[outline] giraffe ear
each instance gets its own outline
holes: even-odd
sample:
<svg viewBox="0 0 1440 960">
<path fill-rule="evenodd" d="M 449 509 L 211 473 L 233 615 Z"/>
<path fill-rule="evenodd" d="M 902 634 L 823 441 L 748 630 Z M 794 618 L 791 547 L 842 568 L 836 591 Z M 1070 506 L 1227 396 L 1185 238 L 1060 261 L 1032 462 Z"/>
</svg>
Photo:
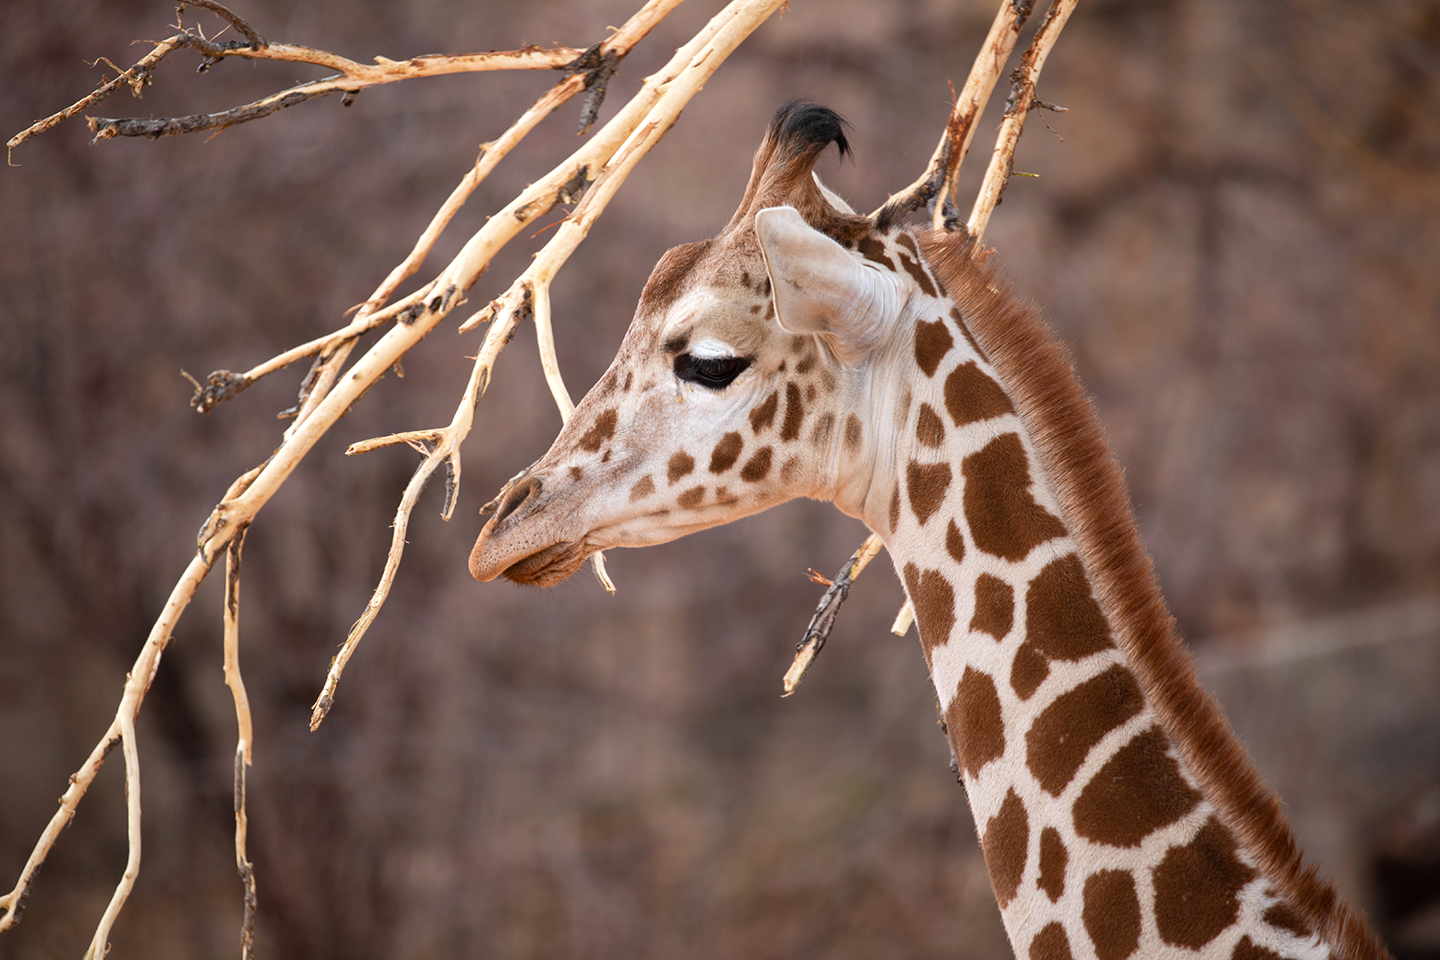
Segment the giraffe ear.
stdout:
<svg viewBox="0 0 1440 960">
<path fill-rule="evenodd" d="M 784 206 L 765 209 L 756 214 L 755 228 L 771 282 L 778 322 L 787 332 L 819 335 L 844 364 L 857 363 L 876 346 L 903 305 L 904 295 L 894 276 L 858 258 L 828 236 L 808 225 L 795 208 Z"/>
</svg>

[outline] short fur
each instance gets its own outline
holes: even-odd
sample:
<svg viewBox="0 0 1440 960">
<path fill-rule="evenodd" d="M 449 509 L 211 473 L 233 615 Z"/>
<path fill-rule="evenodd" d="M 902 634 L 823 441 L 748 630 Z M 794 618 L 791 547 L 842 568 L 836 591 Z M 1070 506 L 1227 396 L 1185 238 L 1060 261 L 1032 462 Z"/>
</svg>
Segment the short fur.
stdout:
<svg viewBox="0 0 1440 960">
<path fill-rule="evenodd" d="M 1151 560 L 1140 539 L 1122 474 L 1109 449 L 1099 418 L 1075 375 L 1068 353 L 1040 319 L 1037 309 L 1012 297 L 988 255 L 962 234 L 921 236 L 922 251 L 1019 404 L 1021 417 L 1057 490 L 1070 531 L 1080 545 L 1088 573 L 1122 647 L 1177 748 L 1211 800 L 1284 899 L 1300 911 L 1338 956 L 1351 960 L 1387 960 L 1391 957 L 1361 916 L 1341 900 L 1331 884 L 1305 863 L 1277 796 L 1265 785 L 1214 698 L 1196 681 L 1193 664 L 1160 593 Z"/>
</svg>

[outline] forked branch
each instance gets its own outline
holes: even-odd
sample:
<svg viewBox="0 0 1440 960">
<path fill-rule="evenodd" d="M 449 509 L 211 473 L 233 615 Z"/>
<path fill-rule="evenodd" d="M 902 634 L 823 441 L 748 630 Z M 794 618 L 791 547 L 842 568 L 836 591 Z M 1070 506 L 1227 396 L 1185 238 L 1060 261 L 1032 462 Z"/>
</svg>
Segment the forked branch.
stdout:
<svg viewBox="0 0 1440 960">
<path fill-rule="evenodd" d="M 278 61 L 311 65 L 335 71 L 334 75 L 295 86 L 249 103 L 216 113 L 166 118 L 87 118 L 95 141 L 121 136 L 160 137 L 228 128 L 316 98 L 342 92 L 346 105 L 364 88 L 405 80 L 461 73 L 522 69 L 556 69 L 578 78 L 583 89 L 591 91 L 582 113 L 582 132 L 592 125 L 609 81 L 626 52 L 681 0 L 649 4 L 606 41 L 584 49 L 556 45 L 546 49 L 531 44 L 516 50 L 466 54 L 422 55 L 399 61 L 377 56 L 374 64 L 366 64 L 326 51 L 300 45 L 268 42 L 241 18 L 215 0 L 183 0 L 176 10 L 181 15 L 187 5 L 208 9 L 237 29 L 246 40 L 217 41 L 205 37 L 202 31 L 186 29 L 180 19 L 179 32 L 157 43 L 148 55 L 71 106 L 37 122 L 6 142 L 9 150 L 107 98 L 122 86 L 129 86 L 137 99 L 151 82 L 160 63 L 176 50 L 192 49 L 204 56 L 199 73 L 228 58 Z"/>
<path fill-rule="evenodd" d="M 528 222 L 585 191 L 584 200 L 519 283 L 531 292 L 548 285 L 641 156 L 652 149 L 715 70 L 785 0 L 734 0 L 642 86 L 642 90 L 584 145 L 487 220 L 445 269 L 414 294 L 384 308 L 399 283 L 420 265 L 450 217 L 494 164 L 542 118 L 575 93 L 602 87 L 613 65 L 680 0 L 652 0 L 608 40 L 585 53 L 594 54 L 528 111 L 500 140 L 488 145 L 406 259 L 386 278 L 348 326 L 281 355 L 242 375 L 219 371 L 198 387 L 196 407 L 206 410 L 271 372 L 308 355 L 318 358 L 304 385 L 297 415 L 273 455 L 235 481 L 199 531 L 196 554 L 173 589 L 130 672 L 116 716 L 67 789 L 11 891 L 0 897 L 0 932 L 14 925 L 39 867 L 71 818 L 111 749 L 121 744 L 126 758 L 130 851 L 125 872 L 92 940 L 92 956 L 104 956 L 110 929 L 132 886 L 140 864 L 138 749 L 134 737 L 135 719 L 178 620 L 222 551 L 227 554 L 226 627 L 226 676 L 235 700 L 239 732 L 236 755 L 236 857 L 245 887 L 247 944 L 253 927 L 254 888 L 245 847 L 245 773 L 253 737 L 238 662 L 238 573 L 240 536 L 323 434 L 385 373 L 465 299 L 465 293 L 498 252 Z M 460 472 L 459 451 L 495 360 L 522 315 L 513 309 L 490 329 L 453 422 L 445 430 L 412 432 L 386 441 L 414 443 L 426 456 L 400 503 L 391 558 L 362 624 L 369 625 L 388 591 L 403 548 L 405 524 L 423 485 L 443 462 L 451 480 L 444 513 L 448 518 Z M 528 48 L 513 55 L 476 55 L 484 62 L 458 63 L 462 58 L 420 58 L 401 64 L 382 60 L 379 67 L 359 67 L 359 82 L 372 83 L 464 69 L 498 69 L 519 66 L 565 66 L 552 52 Z M 250 30 L 245 47 L 226 45 L 224 55 L 318 63 L 317 52 L 268 43 Z M 154 65 L 179 46 L 197 46 L 183 26 L 180 41 L 163 43 L 119 81 L 142 87 Z M 391 319 L 397 320 L 340 379 L 339 371 L 361 334 Z M 59 114 L 17 138 L 12 145 L 63 119 Z M 359 623 L 343 651 L 347 658 L 364 629 Z M 338 668 L 321 695 L 332 703 Z M 207 0 L 195 4 L 218 12 L 220 5 Z M 329 64 L 349 70 L 350 61 Z"/>
</svg>

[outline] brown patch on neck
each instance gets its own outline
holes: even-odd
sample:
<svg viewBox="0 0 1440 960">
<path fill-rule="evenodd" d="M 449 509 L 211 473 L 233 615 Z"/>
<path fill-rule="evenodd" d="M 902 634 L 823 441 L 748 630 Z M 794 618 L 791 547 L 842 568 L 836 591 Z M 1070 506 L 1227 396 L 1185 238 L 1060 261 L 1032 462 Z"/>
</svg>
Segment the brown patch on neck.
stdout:
<svg viewBox="0 0 1440 960">
<path fill-rule="evenodd" d="M 940 572 L 928 570 L 922 571 L 913 564 L 905 564 L 904 577 L 908 596 L 912 602 L 922 642 L 928 663 L 930 650 L 937 645 L 947 642 L 955 623 L 955 598 L 953 588 L 949 582 Z"/>
<path fill-rule="evenodd" d="M 1106 870 L 1092 875 L 1084 882 L 1082 920 L 1099 960 L 1125 960 L 1133 954 L 1138 946 L 1141 929 L 1140 909 L 1133 876 L 1126 870 Z"/>
<path fill-rule="evenodd" d="M 974 543 L 982 551 L 1012 561 L 1021 560 L 1042 543 L 1066 533 L 1064 525 L 1035 501 L 1030 489 L 1031 481 L 1027 458 L 1019 437 L 1012 432 L 996 438 L 980 450 L 965 457 L 962 462 L 962 472 L 966 480 L 963 492 L 964 509 Z"/>
<path fill-rule="evenodd" d="M 1032 305 L 1016 300 L 996 274 L 995 265 L 962 235 L 937 233 L 921 236 L 921 250 L 1007 387 L 1056 491 L 1118 642 L 1181 757 L 1219 813 L 1282 896 L 1340 957 L 1350 960 L 1381 960 L 1390 956 L 1369 929 L 1363 917 L 1340 900 L 1333 887 L 1306 864 L 1276 796 L 1264 784 L 1215 701 L 1196 681 L 1191 657 L 1181 644 L 1154 577 L 1153 565 L 1140 540 L 1122 476 L 1107 446 L 1102 426 L 1074 373 L 1066 350 L 1050 334 Z"/>
<path fill-rule="evenodd" d="M 911 508 L 922 527 L 941 507 L 952 479 L 951 467 L 947 463 L 922 464 L 912 461 L 907 465 L 906 486 Z"/>
<path fill-rule="evenodd" d="M 927 377 L 933 377 L 945 355 L 953 348 L 954 340 L 942 319 L 931 321 L 917 321 L 915 330 L 914 353 L 918 364 Z"/>
<path fill-rule="evenodd" d="M 1007 793 L 997 814 L 988 821 L 982 839 L 982 850 L 997 901 L 1003 910 L 1017 894 L 1026 864 L 1028 849 L 1029 827 L 1028 817 L 1022 801 L 1012 787 Z"/>
<path fill-rule="evenodd" d="M 1238 859 L 1232 833 L 1212 817 L 1198 832 L 1189 844 L 1172 848 L 1153 872 L 1155 887 L 1155 915 L 1158 932 L 1163 940 L 1172 945 L 1198 950 L 1212 941 L 1234 922 L 1239 913 L 1239 891 L 1255 877 L 1255 871 Z"/>
</svg>

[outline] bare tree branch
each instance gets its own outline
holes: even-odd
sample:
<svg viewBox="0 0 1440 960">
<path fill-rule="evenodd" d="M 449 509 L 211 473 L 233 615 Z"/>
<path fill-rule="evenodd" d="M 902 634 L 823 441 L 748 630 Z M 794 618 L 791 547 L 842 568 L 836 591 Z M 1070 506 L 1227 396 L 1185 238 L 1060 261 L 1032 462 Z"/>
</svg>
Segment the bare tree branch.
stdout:
<svg viewBox="0 0 1440 960">
<path fill-rule="evenodd" d="M 301 84 L 262 99 L 218 113 L 151 119 L 87 118 L 95 141 L 121 136 L 159 137 L 227 128 L 315 98 L 343 91 L 346 104 L 363 88 L 405 80 L 458 73 L 519 69 L 555 69 L 580 78 L 588 94 L 582 114 L 580 132 L 586 132 L 595 120 L 609 80 L 630 47 L 670 12 L 679 0 L 650 3 L 609 39 L 584 50 L 556 45 L 547 49 L 530 44 L 517 50 L 453 55 L 422 55 L 398 62 L 378 55 L 372 65 L 306 46 L 266 42 L 245 20 L 214 0 L 184 0 L 177 9 L 182 13 L 186 5 L 204 8 L 230 22 L 247 40 L 218 42 L 186 29 L 159 42 L 147 56 L 73 105 L 31 125 L 7 141 L 8 151 L 106 98 L 122 85 L 129 85 L 138 99 L 159 63 L 177 49 L 194 49 L 205 57 L 198 70 L 204 72 L 220 61 L 231 57 L 309 64 L 337 71 L 333 76 Z"/>
<path fill-rule="evenodd" d="M 936 203 L 935 230 L 944 226 L 942 213 L 946 196 L 953 188 L 953 181 L 968 150 L 978 118 L 982 114 L 1033 6 L 1034 0 L 1003 0 L 959 96 L 955 97 L 953 107 L 945 129 L 926 169 L 917 179 L 872 214 L 878 226 L 885 227 L 912 211 L 922 208 L 933 199 Z"/>
</svg>

